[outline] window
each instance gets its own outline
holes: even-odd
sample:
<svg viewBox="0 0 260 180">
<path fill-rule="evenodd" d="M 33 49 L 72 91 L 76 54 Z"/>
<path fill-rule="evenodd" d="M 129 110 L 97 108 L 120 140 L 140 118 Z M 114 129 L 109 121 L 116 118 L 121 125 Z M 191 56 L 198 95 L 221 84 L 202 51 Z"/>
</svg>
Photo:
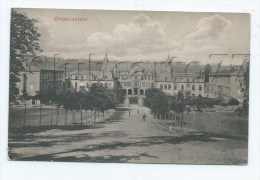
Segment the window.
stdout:
<svg viewBox="0 0 260 180">
<path fill-rule="evenodd" d="M 81 76 L 82 81 L 83 80 L 83 76 Z"/>
<path fill-rule="evenodd" d="M 190 83 L 187 83 L 186 86 L 187 90 L 190 90 Z"/>
<path fill-rule="evenodd" d="M 202 85 L 199 85 L 199 91 L 202 91 Z"/>
<path fill-rule="evenodd" d="M 177 90 L 177 85 L 176 86 L 175 84 L 174 89 Z"/>
<path fill-rule="evenodd" d="M 78 85 L 76 81 L 75 83 L 75 87 L 77 90 Z"/>
<path fill-rule="evenodd" d="M 181 85 L 181 89 L 184 90 L 184 85 Z"/>
<path fill-rule="evenodd" d="M 163 90 L 163 84 L 160 84 L 160 89 Z"/>
<path fill-rule="evenodd" d="M 78 78 L 78 76 L 75 76 L 76 81 Z"/>
<path fill-rule="evenodd" d="M 195 91 L 195 85 L 192 85 L 192 90 Z"/>
<path fill-rule="evenodd" d="M 171 90 L 172 87 L 171 84 L 168 84 L 168 90 Z"/>
<path fill-rule="evenodd" d="M 189 78 L 187 78 L 187 82 L 189 82 Z"/>
<path fill-rule="evenodd" d="M 164 90 L 167 90 L 167 84 L 164 84 Z"/>
</svg>

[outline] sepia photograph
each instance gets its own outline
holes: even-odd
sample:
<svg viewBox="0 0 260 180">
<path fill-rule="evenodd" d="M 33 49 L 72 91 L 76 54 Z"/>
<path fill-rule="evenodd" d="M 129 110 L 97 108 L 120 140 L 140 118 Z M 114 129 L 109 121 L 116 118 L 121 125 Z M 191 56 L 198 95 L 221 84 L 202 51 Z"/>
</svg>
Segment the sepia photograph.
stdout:
<svg viewBox="0 0 260 180">
<path fill-rule="evenodd" d="M 37 161 L 70 162 L 163 164 L 220 165 L 248 165 L 249 88 L 250 52 L 250 13 L 153 11 L 111 10 L 11 8 L 10 41 L 8 154 L 10 161 Z"/>
</svg>

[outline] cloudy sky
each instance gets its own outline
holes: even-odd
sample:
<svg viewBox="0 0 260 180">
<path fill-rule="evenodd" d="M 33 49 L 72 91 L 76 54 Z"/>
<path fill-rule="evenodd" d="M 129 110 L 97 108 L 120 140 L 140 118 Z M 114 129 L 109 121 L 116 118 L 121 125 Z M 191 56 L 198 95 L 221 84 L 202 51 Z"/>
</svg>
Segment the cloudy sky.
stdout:
<svg viewBox="0 0 260 180">
<path fill-rule="evenodd" d="M 58 52 L 62 58 L 88 58 L 88 53 L 94 53 L 93 59 L 102 59 L 107 50 L 110 59 L 119 60 L 155 60 L 162 61 L 166 59 L 168 55 L 172 56 L 176 56 L 179 61 L 188 61 L 197 60 L 206 63 L 210 61 L 220 60 L 220 56 L 209 59 L 208 57 L 210 53 L 225 53 L 229 54 L 236 53 L 250 53 L 250 17 L 248 14 L 230 13 L 202 13 L 180 12 L 122 11 L 65 10 L 34 9 L 16 9 L 17 11 L 26 13 L 30 18 L 34 18 L 39 21 L 37 25 L 41 35 L 40 42 L 44 55 L 52 55 Z M 63 18 L 87 18 L 87 21 L 55 21 L 56 17 Z M 230 60 L 230 57 L 223 57 L 227 64 L 241 63 L 241 58 Z"/>
</svg>

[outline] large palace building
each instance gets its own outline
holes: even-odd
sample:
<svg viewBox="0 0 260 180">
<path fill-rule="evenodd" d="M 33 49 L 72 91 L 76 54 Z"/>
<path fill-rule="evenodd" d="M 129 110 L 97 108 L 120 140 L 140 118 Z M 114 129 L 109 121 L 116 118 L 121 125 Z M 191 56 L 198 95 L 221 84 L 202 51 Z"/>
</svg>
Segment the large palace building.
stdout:
<svg viewBox="0 0 260 180">
<path fill-rule="evenodd" d="M 200 96 L 215 97 L 220 93 L 228 99 L 232 97 L 242 101 L 243 97 L 241 80 L 242 76 L 238 72 L 238 68 L 220 70 L 217 74 L 213 73 L 209 75 L 209 82 L 205 82 L 204 66 L 197 64 L 178 62 L 173 62 L 169 55 L 164 62 L 152 61 L 139 62 L 123 61 L 109 61 L 107 53 L 102 61 L 77 60 L 63 61 L 56 66 L 49 60 L 40 59 L 33 62 L 31 57 L 24 62 L 24 67 L 25 71 L 21 72 L 21 82 L 17 83 L 21 94 L 25 92 L 32 96 L 39 92 L 44 94 L 53 93 L 59 94 L 64 91 L 70 91 L 70 92 L 83 90 L 88 91 L 90 86 L 94 83 L 97 83 L 109 88 L 114 88 L 116 84 L 120 84 L 123 92 L 125 94 L 126 98 L 125 104 L 128 105 L 134 99 L 140 105 L 142 105 L 147 89 L 152 88 L 157 88 L 169 95 L 175 95 L 179 92 L 188 92 L 193 96 Z M 37 104 L 40 102 L 33 102 L 30 104 Z"/>
</svg>

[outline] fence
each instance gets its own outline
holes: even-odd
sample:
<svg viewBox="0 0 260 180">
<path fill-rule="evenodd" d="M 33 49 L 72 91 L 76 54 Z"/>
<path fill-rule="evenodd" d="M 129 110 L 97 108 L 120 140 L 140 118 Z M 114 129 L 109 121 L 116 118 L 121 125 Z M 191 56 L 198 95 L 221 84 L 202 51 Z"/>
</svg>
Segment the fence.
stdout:
<svg viewBox="0 0 260 180">
<path fill-rule="evenodd" d="M 236 136 L 247 137 L 248 135 L 248 119 L 245 117 L 241 116 L 234 112 L 200 112 L 202 113 L 196 112 L 191 112 L 189 113 L 185 113 L 183 119 L 183 124 L 181 125 L 180 121 L 176 120 L 166 120 L 168 119 L 157 120 L 158 123 L 170 129 L 170 128 L 174 128 L 178 130 L 181 130 L 185 128 L 188 129 L 195 131 L 199 131 L 213 133 Z"/>
<path fill-rule="evenodd" d="M 57 116 L 57 110 L 56 106 L 43 106 L 41 113 L 41 118 L 40 115 L 40 108 L 39 106 L 31 108 L 27 109 L 26 113 L 25 122 L 25 126 L 37 126 L 42 125 L 40 126 L 53 125 L 65 125 L 65 117 L 66 111 L 62 108 L 60 108 Z M 11 128 L 14 127 L 22 127 L 24 122 L 24 116 L 25 112 L 24 108 L 9 108 L 9 124 Z M 80 124 L 81 124 L 81 112 L 79 111 L 68 111 L 67 116 L 67 125 Z M 87 124 L 92 124 L 94 121 L 94 111 L 87 111 L 83 110 L 82 113 L 82 124 L 86 125 Z M 96 112 L 96 117 L 95 122 L 98 122 L 103 120 L 103 116 L 100 112 Z M 106 118 L 112 114 L 114 110 L 108 110 L 110 111 L 105 111 L 104 119 L 105 118 Z"/>
</svg>

